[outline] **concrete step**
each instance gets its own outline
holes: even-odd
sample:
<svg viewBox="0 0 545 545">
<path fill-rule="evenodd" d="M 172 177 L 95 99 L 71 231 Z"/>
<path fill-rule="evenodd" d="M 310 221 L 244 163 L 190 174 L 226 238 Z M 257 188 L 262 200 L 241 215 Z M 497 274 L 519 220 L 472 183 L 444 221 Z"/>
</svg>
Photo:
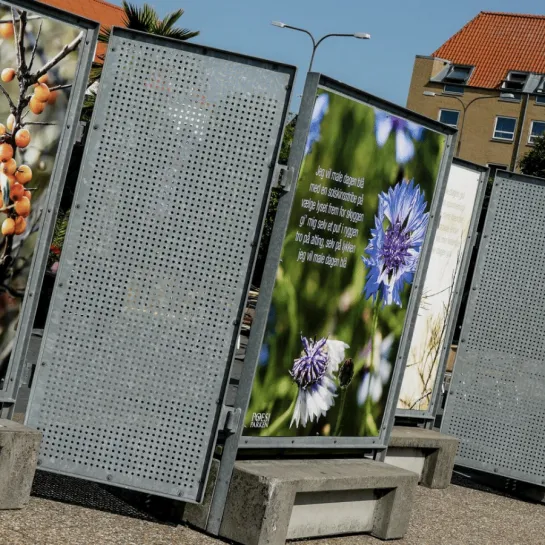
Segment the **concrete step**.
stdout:
<svg viewBox="0 0 545 545">
<path fill-rule="evenodd" d="M 394 426 L 391 434 L 385 461 L 389 464 L 414 472 L 419 476 L 419 483 L 430 488 L 443 489 L 449 486 L 452 476 L 455 458 L 459 442 L 455 437 L 443 434 L 438 432 L 417 427 L 403 426 Z"/>
<path fill-rule="evenodd" d="M 42 434 L 37 431 L 10 420 L 0 419 L 0 510 L 9 509 L 20 509 L 29 501 L 31 488 L 35 473 Z"/>
<path fill-rule="evenodd" d="M 303 460 L 262 460 L 238 461 L 235 466 L 220 530 L 220 536 L 245 545 L 284 545 L 286 539 L 296 539 L 358 533 L 369 533 L 383 539 L 402 538 L 408 526 L 413 496 L 418 479 L 414 473 L 379 462 L 362 459 L 347 459 L 317 460 L 307 459 Z"/>
</svg>

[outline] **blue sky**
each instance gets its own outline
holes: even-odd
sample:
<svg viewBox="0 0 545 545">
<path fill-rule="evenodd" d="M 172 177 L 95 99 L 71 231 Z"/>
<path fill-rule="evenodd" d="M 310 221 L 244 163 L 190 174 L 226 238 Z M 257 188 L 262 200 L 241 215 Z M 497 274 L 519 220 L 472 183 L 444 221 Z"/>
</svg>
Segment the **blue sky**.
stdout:
<svg viewBox="0 0 545 545">
<path fill-rule="evenodd" d="M 299 69 L 291 110 L 297 107 L 311 53 L 311 41 L 305 34 L 271 26 L 270 21 L 277 20 L 308 29 L 317 37 L 329 32 L 366 32 L 372 35 L 371 41 L 349 38 L 330 38 L 321 45 L 316 55 L 314 69 L 337 79 L 404 106 L 406 101 L 415 54 L 430 54 L 447 39 L 480 11 L 516 11 L 520 13 L 538 13 L 545 14 L 544 5 L 536 0 L 479 0 L 436 1 L 425 0 L 223 0 L 146 0 L 162 15 L 181 7 L 186 11 L 180 25 L 202 33 L 194 41 L 202 44 L 296 65 Z M 142 4 L 143 0 L 129 0 L 136 4 Z M 122 0 L 110 0 L 120 5 Z"/>
</svg>

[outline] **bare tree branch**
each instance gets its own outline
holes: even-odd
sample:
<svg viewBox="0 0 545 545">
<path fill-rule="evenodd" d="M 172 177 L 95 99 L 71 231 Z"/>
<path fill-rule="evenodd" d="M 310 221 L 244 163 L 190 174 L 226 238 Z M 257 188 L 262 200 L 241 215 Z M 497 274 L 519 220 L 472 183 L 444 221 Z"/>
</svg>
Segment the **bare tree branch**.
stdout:
<svg viewBox="0 0 545 545">
<path fill-rule="evenodd" d="M 19 21 L 19 19 L 17 18 L 15 19 L 4 19 L 0 20 L 0 25 L 10 23 L 15 23 Z M 38 15 L 35 15 L 31 16 L 27 16 L 27 21 L 33 20 L 37 20 L 42 19 L 42 16 Z"/>
<path fill-rule="evenodd" d="M 19 19 L 19 27 L 17 32 L 15 32 L 16 40 L 17 55 L 18 65 L 18 70 L 19 76 L 26 73 L 27 69 L 24 44 L 25 32 L 27 21 L 27 15 L 26 11 L 21 11 Z M 14 25 L 14 29 L 18 26 Z"/>
<path fill-rule="evenodd" d="M 52 87 L 50 87 L 50 92 L 60 90 L 67 89 L 72 87 L 72 84 L 67 84 L 63 85 L 59 85 Z"/>
<path fill-rule="evenodd" d="M 11 112 L 12 113 L 14 114 L 16 110 L 16 107 L 9 94 L 1 84 L 0 85 L 0 92 L 2 92 L 7 99 L 8 100 Z"/>
<path fill-rule="evenodd" d="M 44 122 L 30 121 L 32 122 L 21 123 L 21 126 L 34 125 L 47 126 L 51 126 L 58 125 L 58 123 L 54 122 Z"/>
<path fill-rule="evenodd" d="M 79 45 L 83 38 L 84 34 L 82 31 L 72 42 L 64 47 L 54 58 L 49 61 L 31 77 L 34 83 L 42 76 L 48 72 L 52 68 L 57 64 L 70 53 L 76 49 Z"/>
<path fill-rule="evenodd" d="M 40 21 L 40 23 L 35 42 L 31 55 L 30 61 L 28 67 L 29 72 L 32 68 L 33 63 L 35 58 L 35 55 L 37 50 L 40 37 L 41 34 L 43 21 Z"/>
<path fill-rule="evenodd" d="M 19 32 L 17 24 L 13 24 L 15 43 L 18 44 L 19 40 L 19 35 L 18 37 Z M 17 64 L 20 69 L 21 64 L 20 51 L 18 45 L 16 45 L 16 48 Z M 14 22 L 16 19 L 16 15 L 15 8 L 12 8 L 12 16 Z"/>
</svg>

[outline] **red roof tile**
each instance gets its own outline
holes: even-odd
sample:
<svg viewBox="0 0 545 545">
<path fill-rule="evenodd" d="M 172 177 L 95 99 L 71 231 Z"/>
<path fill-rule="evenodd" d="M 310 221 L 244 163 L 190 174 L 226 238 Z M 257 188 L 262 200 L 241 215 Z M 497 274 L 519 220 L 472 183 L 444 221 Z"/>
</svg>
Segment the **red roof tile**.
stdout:
<svg viewBox="0 0 545 545">
<path fill-rule="evenodd" d="M 510 70 L 539 73 L 545 73 L 545 16 L 496 12 L 481 12 L 470 21 L 431 55 L 456 63 L 476 66 L 468 83 L 474 87 L 497 88 Z"/>
<path fill-rule="evenodd" d="M 116 26 L 125 26 L 124 19 L 124 12 L 121 7 L 112 4 L 102 0 L 39 0 L 42 2 L 85 18 L 99 22 L 103 26 L 107 27 Z M 98 43 L 97 55 L 101 55 L 106 51 L 106 44 Z"/>
</svg>

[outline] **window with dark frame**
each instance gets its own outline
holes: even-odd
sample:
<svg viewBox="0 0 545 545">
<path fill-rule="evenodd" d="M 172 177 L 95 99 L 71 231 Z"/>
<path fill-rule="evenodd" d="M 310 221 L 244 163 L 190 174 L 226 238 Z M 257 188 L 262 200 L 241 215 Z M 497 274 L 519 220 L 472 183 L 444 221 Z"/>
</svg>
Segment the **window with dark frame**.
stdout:
<svg viewBox="0 0 545 545">
<path fill-rule="evenodd" d="M 458 110 L 440 109 L 439 114 L 439 121 L 445 124 L 453 127 L 457 127 L 460 113 Z"/>
<path fill-rule="evenodd" d="M 502 89 L 506 89 L 518 91 L 522 91 L 526 83 L 529 74 L 521 72 L 516 72 L 512 71 L 508 73 L 507 78 L 503 81 L 502 85 Z"/>
<path fill-rule="evenodd" d="M 545 132 L 545 121 L 532 121 L 528 140 L 528 144 L 534 144 L 536 138 L 542 136 Z"/>
<path fill-rule="evenodd" d="M 495 120 L 495 124 L 494 128 L 493 137 L 495 139 L 507 141 L 511 141 L 514 139 L 514 135 L 516 126 L 516 118 L 507 117 L 501 116 L 497 116 Z"/>
<path fill-rule="evenodd" d="M 446 94 L 450 94 L 463 95 L 465 90 L 464 86 L 453 84 L 449 84 L 447 82 L 444 86 L 444 88 L 443 92 Z"/>
<path fill-rule="evenodd" d="M 471 66 L 453 65 L 449 70 L 445 77 L 444 76 L 444 81 L 456 83 L 463 85 L 467 83 L 471 74 L 472 68 Z"/>
<path fill-rule="evenodd" d="M 520 72 L 509 72 L 506 79 L 503 81 L 502 86 L 503 89 L 509 89 L 521 91 L 523 89 L 526 82 L 528 78 L 528 74 Z"/>
</svg>

